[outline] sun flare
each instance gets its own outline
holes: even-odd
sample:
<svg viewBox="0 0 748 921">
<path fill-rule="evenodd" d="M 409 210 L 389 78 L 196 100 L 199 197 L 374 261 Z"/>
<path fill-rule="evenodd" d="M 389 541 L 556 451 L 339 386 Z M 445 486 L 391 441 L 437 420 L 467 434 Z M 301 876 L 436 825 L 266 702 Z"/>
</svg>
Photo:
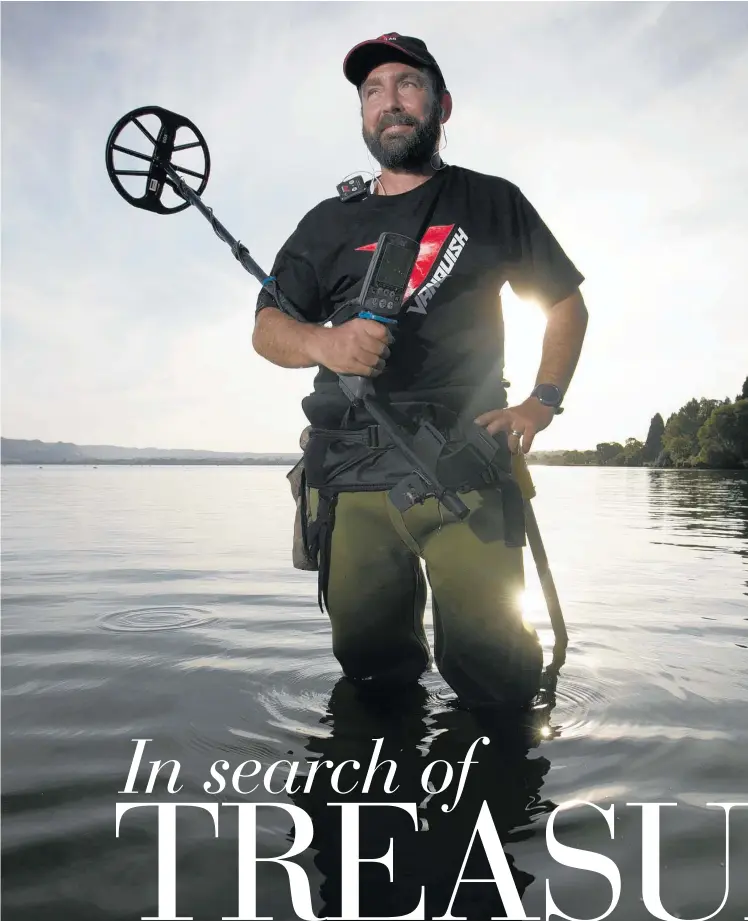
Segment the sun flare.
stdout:
<svg viewBox="0 0 748 921">
<path fill-rule="evenodd" d="M 533 388 L 542 353 L 542 343 L 545 330 L 545 318 L 539 306 L 531 300 L 520 299 L 512 290 L 508 283 L 501 289 L 501 302 L 505 333 L 504 378 L 512 383 L 511 394 L 529 394 Z M 514 402 L 514 397 L 510 395 L 510 402 Z"/>
</svg>

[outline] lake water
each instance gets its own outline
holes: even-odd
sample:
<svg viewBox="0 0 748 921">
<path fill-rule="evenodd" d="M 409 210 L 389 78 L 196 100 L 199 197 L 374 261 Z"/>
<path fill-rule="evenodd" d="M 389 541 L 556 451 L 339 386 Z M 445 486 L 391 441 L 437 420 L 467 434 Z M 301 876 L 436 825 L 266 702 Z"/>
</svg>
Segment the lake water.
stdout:
<svg viewBox="0 0 748 921">
<path fill-rule="evenodd" d="M 127 811 L 116 834 L 115 805 L 154 802 L 276 804 L 257 809 L 257 855 L 282 856 L 294 840 L 292 816 L 278 804 L 296 805 L 313 822 L 314 842 L 293 859 L 307 874 L 314 912 L 340 918 L 341 809 L 328 802 L 415 802 L 418 824 L 401 808 L 360 809 L 361 857 L 381 857 L 392 839 L 394 880 L 380 862 L 361 867 L 361 917 L 391 917 L 412 913 L 425 886 L 425 918 L 445 917 L 484 800 L 502 844 L 527 917 L 546 918 L 546 880 L 559 909 L 576 919 L 599 917 L 611 904 L 611 886 L 601 874 L 567 867 L 552 858 L 544 831 L 555 807 L 579 799 L 614 811 L 614 838 L 604 816 L 591 806 L 577 806 L 555 818 L 558 842 L 608 856 L 620 870 L 621 897 L 610 918 L 632 921 L 653 917 L 642 900 L 642 808 L 627 803 L 674 803 L 660 811 L 661 905 L 675 918 L 711 917 L 725 892 L 725 812 L 709 803 L 748 803 L 748 476 L 727 473 L 533 467 L 536 512 L 571 637 L 546 735 L 493 726 L 489 734 L 452 702 L 437 671 L 397 701 L 361 701 L 347 685 L 330 650 L 328 622 L 316 604 L 316 575 L 291 568 L 292 505 L 284 468 L 276 467 L 105 467 L 2 468 L 3 902 L 5 921 L 121 921 L 159 917 L 157 821 L 154 808 Z M 208 920 L 238 917 L 237 809 L 221 804 L 217 834 L 207 810 L 182 808 L 176 820 L 176 916 Z M 231 771 L 247 760 L 299 762 L 305 776 L 317 758 L 362 763 L 342 768 L 340 791 L 359 784 L 347 797 L 333 790 L 330 770 L 319 769 L 308 793 L 231 790 Z M 718 919 L 748 917 L 748 808 L 730 812 L 729 897 Z M 256 913 L 242 916 L 294 920 L 287 873 L 277 864 L 259 863 Z M 504 916 L 493 882 L 462 882 L 450 914 L 476 921 Z M 383 738 L 380 759 L 395 759 L 397 792 L 359 789 L 377 738 Z M 525 615 L 539 629 L 549 659 L 553 640 L 529 551 Z M 420 786 L 424 767 L 439 759 L 454 766 L 454 779 L 444 793 L 428 796 Z M 145 790 L 152 760 L 178 760 L 180 792 L 168 792 L 169 764 L 149 795 Z M 463 878 L 491 878 L 481 839 L 476 839 Z M 228 761 L 227 790 L 207 793 L 203 786 L 215 761 Z M 137 739 L 148 739 L 134 793 L 124 792 Z M 458 804 L 451 812 L 466 751 L 483 734 L 491 741 L 476 748 Z M 290 768 L 278 769 L 270 789 L 280 789 Z M 246 767 L 241 790 L 262 781 Z M 245 857 L 255 838 L 244 834 Z"/>
</svg>

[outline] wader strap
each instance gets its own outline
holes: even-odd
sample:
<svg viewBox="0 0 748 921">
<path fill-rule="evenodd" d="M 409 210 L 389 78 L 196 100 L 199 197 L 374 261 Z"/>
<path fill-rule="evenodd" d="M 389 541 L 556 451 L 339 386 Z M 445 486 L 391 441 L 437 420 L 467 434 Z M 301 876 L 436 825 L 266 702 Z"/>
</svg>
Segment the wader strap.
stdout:
<svg viewBox="0 0 748 921">
<path fill-rule="evenodd" d="M 337 492 L 321 488 L 318 492 L 318 504 L 316 517 L 309 527 L 309 540 L 310 552 L 318 558 L 318 603 L 321 611 L 324 613 L 327 603 L 331 554 L 332 536 L 335 520 L 335 509 L 338 498 Z"/>
</svg>

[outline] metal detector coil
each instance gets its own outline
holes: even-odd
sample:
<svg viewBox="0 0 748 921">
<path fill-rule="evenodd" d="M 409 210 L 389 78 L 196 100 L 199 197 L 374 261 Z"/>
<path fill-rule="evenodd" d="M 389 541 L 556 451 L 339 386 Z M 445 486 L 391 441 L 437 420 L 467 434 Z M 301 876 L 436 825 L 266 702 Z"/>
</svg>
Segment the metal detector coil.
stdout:
<svg viewBox="0 0 748 921">
<path fill-rule="evenodd" d="M 200 179 L 199 187 L 193 190 L 199 196 L 207 186 L 210 170 L 210 159 L 207 143 L 197 127 L 189 119 L 158 106 L 145 106 L 131 111 L 120 119 L 110 133 L 106 147 L 106 165 L 109 176 L 119 194 L 131 205 L 160 214 L 173 214 L 188 208 L 192 202 L 187 200 L 175 206 L 169 207 L 160 200 L 167 185 L 181 198 L 186 198 L 179 186 L 170 175 L 172 171 Z M 135 125 L 154 147 L 151 155 L 125 147 L 117 143 L 122 132 L 130 125 Z M 200 147 L 205 159 L 204 174 L 170 162 L 174 155 L 181 151 Z M 114 158 L 115 151 L 149 163 L 149 169 L 123 169 L 115 167 Z M 128 192 L 118 177 L 124 175 L 145 177 L 144 194 L 138 197 Z M 140 121 L 144 116 L 156 116 L 162 125 L 154 137 Z M 175 145 L 177 131 L 181 128 L 189 129 L 197 139 L 193 142 Z"/>
</svg>

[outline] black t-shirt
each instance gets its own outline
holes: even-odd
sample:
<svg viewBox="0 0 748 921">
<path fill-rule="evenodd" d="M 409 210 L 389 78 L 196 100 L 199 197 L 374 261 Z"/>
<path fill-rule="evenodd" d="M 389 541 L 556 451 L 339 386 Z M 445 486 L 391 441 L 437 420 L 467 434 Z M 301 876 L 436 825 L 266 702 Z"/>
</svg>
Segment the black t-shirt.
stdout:
<svg viewBox="0 0 748 921">
<path fill-rule="evenodd" d="M 397 232 L 420 240 L 421 244 L 385 370 L 375 381 L 376 390 L 394 401 L 431 399 L 473 419 L 476 413 L 506 406 L 503 376 L 503 323 L 499 291 L 507 280 L 516 294 L 550 306 L 570 295 L 584 279 L 520 189 L 509 181 L 456 166 L 447 166 L 418 188 L 399 195 L 367 195 L 364 199 L 344 202 L 335 197 L 323 201 L 305 215 L 277 256 L 271 271 L 283 293 L 310 322 L 324 322 L 336 308 L 359 293 L 375 245 L 382 231 Z M 314 393 L 304 400 L 303 409 L 312 424 L 335 428 L 349 405 L 334 373 L 322 367 L 314 380 Z M 274 303 L 264 289 L 258 299 L 257 311 Z"/>
</svg>

